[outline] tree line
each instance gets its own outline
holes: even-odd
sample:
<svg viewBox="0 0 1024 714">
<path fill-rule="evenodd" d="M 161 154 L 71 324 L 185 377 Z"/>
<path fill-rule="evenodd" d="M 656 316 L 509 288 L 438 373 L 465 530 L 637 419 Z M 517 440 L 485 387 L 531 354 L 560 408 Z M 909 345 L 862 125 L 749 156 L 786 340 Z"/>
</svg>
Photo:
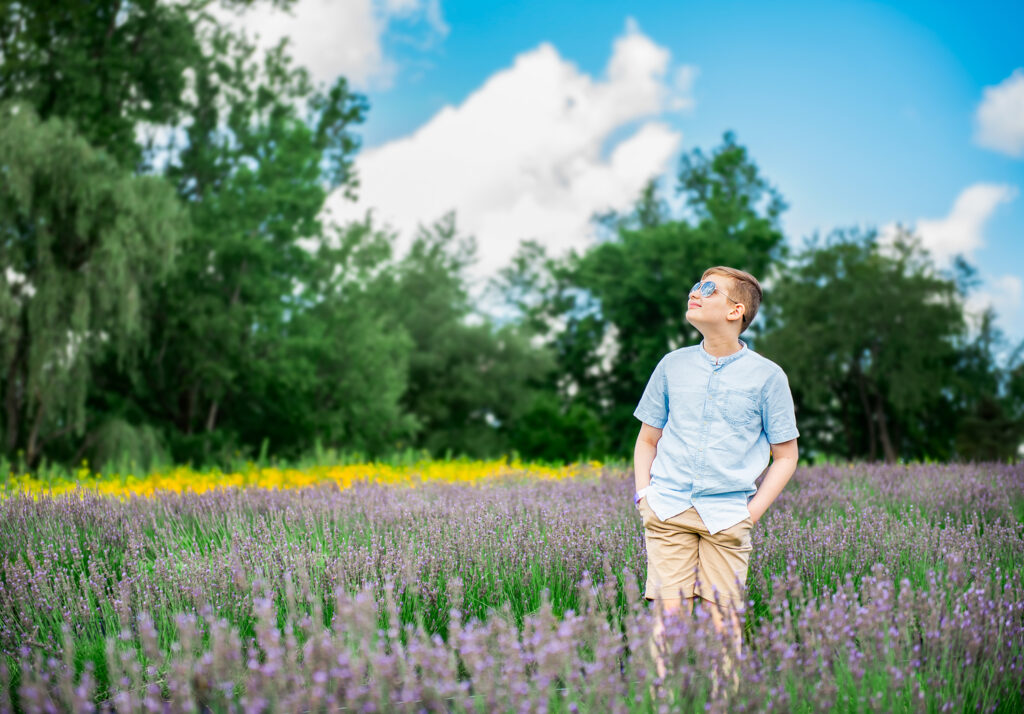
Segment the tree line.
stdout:
<svg viewBox="0 0 1024 714">
<path fill-rule="evenodd" d="M 331 191 L 356 196 L 360 182 L 352 167 L 369 102 L 341 79 L 319 86 L 290 57 L 287 42 L 261 53 L 250 38 L 217 20 L 208 1 L 0 2 L 0 452 L 30 469 L 44 461 L 101 466 L 126 457 L 143 467 L 161 460 L 215 465 L 241 455 L 272 454 L 291 459 L 325 446 L 375 457 L 405 448 L 482 457 L 512 453 L 551 461 L 630 455 L 639 426 L 631 414 L 653 367 L 665 352 L 700 340 L 685 318 L 686 292 L 707 266 L 723 264 L 745 269 L 764 281 L 765 303 L 743 340 L 787 371 L 795 399 L 803 455 L 856 459 L 1015 459 L 1024 436 L 1024 372 L 1020 346 L 1004 364 L 996 358 L 1005 341 L 988 309 L 972 333 L 963 306 L 978 277 L 963 257 L 941 270 L 911 232 L 883 245 L 876 231 L 842 227 L 790 250 L 780 224 L 787 203 L 730 131 L 707 153 L 698 148 L 681 157 L 673 188 L 684 201 L 674 213 L 651 182 L 628 213 L 594 217 L 602 238 L 583 251 L 556 258 L 529 237 L 488 288 L 501 317 L 478 305 L 467 289 L 467 271 L 475 259 L 476 239 L 459 230 L 455 214 L 425 218 L 408 251 L 398 254 L 397 236 L 368 217 L 342 226 L 324 218 L 322 208 Z"/>
</svg>

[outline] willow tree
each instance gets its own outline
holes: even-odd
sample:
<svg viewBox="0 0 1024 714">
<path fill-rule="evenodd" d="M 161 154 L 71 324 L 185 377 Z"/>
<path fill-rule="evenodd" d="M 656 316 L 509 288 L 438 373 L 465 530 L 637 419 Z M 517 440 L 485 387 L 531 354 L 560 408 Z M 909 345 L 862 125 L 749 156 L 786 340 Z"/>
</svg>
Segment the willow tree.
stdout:
<svg viewBox="0 0 1024 714">
<path fill-rule="evenodd" d="M 162 179 L 131 174 L 106 152 L 92 147 L 67 121 L 55 118 L 42 121 L 27 104 L 7 103 L 0 108 L 0 263 L 5 269 L 0 275 L 0 390 L 4 447 L 9 455 L 21 450 L 28 465 L 35 463 L 47 442 L 69 432 L 81 433 L 85 426 L 85 401 L 92 367 L 110 353 L 123 362 L 134 357 L 144 333 L 141 299 L 143 283 L 159 279 L 171 259 L 187 219 L 172 188 Z"/>
</svg>

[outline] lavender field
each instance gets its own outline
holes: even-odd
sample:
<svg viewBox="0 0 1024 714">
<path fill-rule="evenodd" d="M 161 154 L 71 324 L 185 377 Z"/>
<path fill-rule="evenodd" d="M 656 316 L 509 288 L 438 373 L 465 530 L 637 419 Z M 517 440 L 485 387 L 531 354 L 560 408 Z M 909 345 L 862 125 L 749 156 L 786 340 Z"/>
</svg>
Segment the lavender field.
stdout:
<svg viewBox="0 0 1024 714">
<path fill-rule="evenodd" d="M 647 644 L 654 608 L 640 597 L 646 566 L 640 517 L 631 504 L 632 474 L 607 468 L 560 482 L 510 478 L 480 487 L 434 483 L 413 489 L 364 485 L 275 491 L 232 489 L 121 500 L 99 496 L 13 497 L 0 501 L 0 711 L 232 712 L 437 711 L 1021 711 L 1024 707 L 1024 466 L 954 465 L 802 467 L 754 531 L 740 687 L 728 701 L 711 696 L 711 676 L 723 647 L 704 609 L 668 624 L 672 661 L 665 681 L 657 680 Z"/>
</svg>

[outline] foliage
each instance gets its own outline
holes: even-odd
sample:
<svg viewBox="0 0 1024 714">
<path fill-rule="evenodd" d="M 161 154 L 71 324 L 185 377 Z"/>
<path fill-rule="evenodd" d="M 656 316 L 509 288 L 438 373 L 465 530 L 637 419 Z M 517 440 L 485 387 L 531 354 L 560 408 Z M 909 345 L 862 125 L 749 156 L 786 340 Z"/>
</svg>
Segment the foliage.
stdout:
<svg viewBox="0 0 1024 714">
<path fill-rule="evenodd" d="M 349 157 L 357 144 L 346 128 L 363 119 L 364 100 L 348 91 L 344 77 L 326 92 L 314 91 L 303 68 L 294 69 L 282 46 L 258 59 L 248 41 L 216 26 L 209 29 L 209 56 L 197 71 L 194 120 L 185 130 L 187 145 L 165 170 L 192 216 L 194 230 L 166 288 L 153 292 L 152 361 L 135 377 L 150 417 L 171 428 L 178 458 L 208 457 L 212 448 L 230 449 L 234 441 L 266 437 L 266 424 L 277 419 L 275 403 L 266 400 L 289 390 L 297 359 L 313 334 L 302 314 L 314 304 L 321 314 L 327 307 L 303 293 L 318 261 L 302 241 L 322 234 L 319 216 L 328 191 L 350 184 Z M 213 435 L 220 425 L 231 438 L 225 442 Z M 290 446 L 287 427 L 275 448 Z M 264 425 L 252 434 L 252 415 L 258 415 Z M 297 103 L 306 99 L 311 110 L 301 117 Z"/>
<path fill-rule="evenodd" d="M 460 235 L 454 213 L 424 225 L 406 241 L 367 218 L 335 226 L 324 211 L 328 194 L 354 197 L 360 185 L 354 162 L 369 104 L 341 78 L 317 87 L 291 57 L 288 41 L 259 52 L 253 39 L 225 25 L 210 0 L 19 3 L 0 1 L 0 172 L 0 252 L 5 272 L 0 277 L 0 391 L 3 458 L 28 465 L 174 461 L 221 466 L 269 452 L 292 460 L 324 448 L 380 455 L 405 448 L 482 457 L 511 452 L 550 460 L 631 455 L 638 425 L 631 414 L 653 366 L 667 352 L 700 341 L 685 317 L 686 290 L 707 267 L 725 263 L 762 279 L 765 305 L 743 339 L 787 370 L 796 400 L 804 453 L 809 459 L 866 458 L 1014 459 L 1024 436 L 1024 345 L 999 364 L 1006 342 L 988 313 L 968 338 L 965 299 L 977 285 L 975 270 L 961 257 L 942 275 L 905 233 L 887 256 L 876 247 L 872 232 L 839 231 L 824 245 L 808 245 L 792 262 L 780 221 L 786 202 L 731 131 L 708 154 L 698 147 L 679 159 L 676 210 L 651 180 L 628 212 L 595 216 L 599 241 L 558 258 L 528 239 L 490 287 L 503 309 L 494 313 L 471 297 L 468 270 L 475 260 L 476 237 Z M 223 0 L 221 9 L 245 8 L 259 0 Z M 286 8 L 293 0 L 262 0 Z"/>
<path fill-rule="evenodd" d="M 1024 394 L 1021 390 L 1021 379 L 1024 374 L 1024 363 L 1020 362 L 1023 344 L 1009 357 L 1007 366 L 1003 369 L 993 362 L 992 356 L 1006 342 L 1002 332 L 994 325 L 995 311 L 989 306 L 982 312 L 977 336 L 959 351 L 954 378 L 950 384 L 950 390 L 957 403 L 954 452 L 961 458 L 975 461 L 1012 459 L 1018 455 L 1017 450 L 1024 437 Z"/>
<path fill-rule="evenodd" d="M 685 197 L 691 216 L 672 217 L 652 182 L 643 191 L 633 212 L 627 215 L 605 214 L 599 220 L 613 235 L 581 254 L 574 253 L 565 262 L 552 262 L 536 244 L 525 243 L 510 269 L 504 272 L 496 288 L 521 311 L 528 324 L 549 341 L 558 356 L 559 390 L 569 412 L 573 405 L 595 415 L 604 424 L 604 441 L 617 455 L 631 451 L 638 426 L 632 412 L 654 365 L 665 352 L 693 343 L 701 337 L 684 318 L 688 290 L 706 268 L 723 263 L 761 276 L 787 255 L 778 219 L 786 204 L 729 131 L 709 158 L 697 149 L 681 159 L 677 190 Z"/>
<path fill-rule="evenodd" d="M 140 123 L 167 124 L 181 117 L 186 112 L 185 97 L 189 70 L 194 67 L 199 55 L 199 42 L 194 32 L 193 3 L 169 3 L 152 0 L 89 2 L 23 2 L 4 0 L 0 5 L 0 53 L 4 56 L 0 76 L 0 99 L 17 99 L 29 103 L 43 119 L 61 117 L 73 124 L 88 143 L 107 152 L 126 168 L 133 169 L 142 161 L 142 150 L 134 136 Z"/>
<path fill-rule="evenodd" d="M 0 250 L 0 320 L 5 340 L 0 348 L 4 446 L 9 454 L 22 449 L 29 464 L 35 463 L 48 442 L 66 433 L 81 436 L 86 425 L 86 398 L 94 365 L 106 357 L 121 365 L 131 365 L 147 329 L 142 296 L 166 275 L 166 267 L 187 228 L 187 218 L 169 185 L 160 178 L 134 175 L 117 164 L 107 153 L 89 145 L 68 122 L 55 118 L 41 121 L 27 105 L 9 103 L 0 107 Z"/>
<path fill-rule="evenodd" d="M 977 359 L 985 354 L 967 345 L 960 287 L 952 277 L 939 274 L 914 235 L 898 234 L 886 250 L 879 246 L 876 233 L 851 230 L 830 233 L 823 246 L 815 236 L 773 287 L 769 310 L 776 322 L 759 343 L 761 351 L 786 369 L 800 409 L 802 428 L 811 447 L 823 448 L 834 435 L 849 456 L 866 453 L 868 459 L 920 458 L 927 453 L 948 459 L 953 456 L 953 437 L 948 425 L 963 391 L 936 389 L 936 385 L 956 385 L 958 378 L 957 361 L 965 349 L 974 349 Z M 983 391 L 986 385 L 976 384 L 973 389 Z"/>
</svg>

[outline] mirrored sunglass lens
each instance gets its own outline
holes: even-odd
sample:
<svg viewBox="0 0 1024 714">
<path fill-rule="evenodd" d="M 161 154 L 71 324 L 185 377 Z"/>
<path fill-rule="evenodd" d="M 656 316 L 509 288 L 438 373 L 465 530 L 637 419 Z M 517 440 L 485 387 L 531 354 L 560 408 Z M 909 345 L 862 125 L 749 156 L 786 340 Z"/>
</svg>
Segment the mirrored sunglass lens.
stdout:
<svg viewBox="0 0 1024 714">
<path fill-rule="evenodd" d="M 701 289 L 701 293 L 704 297 L 708 297 L 712 295 L 715 289 L 715 283 L 711 281 L 707 281 L 703 283 Z"/>
</svg>

